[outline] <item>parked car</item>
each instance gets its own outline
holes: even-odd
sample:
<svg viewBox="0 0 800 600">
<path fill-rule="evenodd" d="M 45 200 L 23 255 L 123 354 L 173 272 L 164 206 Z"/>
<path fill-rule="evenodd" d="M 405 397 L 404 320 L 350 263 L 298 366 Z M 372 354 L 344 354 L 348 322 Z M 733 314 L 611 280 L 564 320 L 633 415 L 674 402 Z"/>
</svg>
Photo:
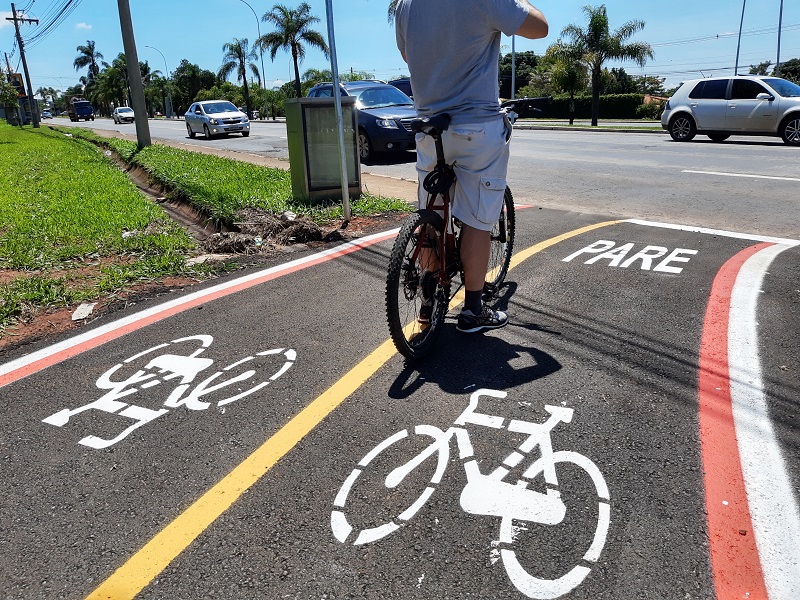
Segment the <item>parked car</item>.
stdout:
<svg viewBox="0 0 800 600">
<path fill-rule="evenodd" d="M 698 132 L 707 135 L 712 141 L 721 142 L 733 135 L 765 135 L 781 137 L 786 144 L 800 146 L 800 86 L 782 78 L 755 76 L 737 76 L 724 78 L 719 77 L 687 81 L 683 83 L 666 104 L 661 119 L 662 127 L 667 130 L 675 141 L 691 141 Z"/>
<path fill-rule="evenodd" d="M 226 100 L 213 100 L 193 103 L 185 114 L 185 121 L 189 137 L 194 139 L 197 133 L 202 133 L 207 140 L 214 136 L 232 133 L 241 133 L 243 137 L 248 137 L 250 133 L 250 123 L 246 114 L 241 111 L 232 103 Z"/>
<path fill-rule="evenodd" d="M 388 83 L 399 89 L 409 97 L 413 99 L 413 91 L 411 85 L 410 78 L 406 77 L 390 80 Z"/>
<path fill-rule="evenodd" d="M 49 119 L 53 118 L 51 111 L 47 110 L 43 110 L 41 113 L 41 118 L 44 119 Z"/>
<path fill-rule="evenodd" d="M 135 117 L 135 112 L 130 108 L 124 106 L 115 108 L 112 114 L 112 118 L 116 124 L 120 124 L 126 122 L 134 123 Z"/>
<path fill-rule="evenodd" d="M 381 81 L 370 80 L 344 83 L 340 84 L 342 96 L 355 96 L 358 115 L 358 140 L 360 157 L 363 162 L 370 162 L 377 152 L 402 151 L 415 148 L 415 134 L 407 128 L 411 121 L 417 117 L 412 100 L 398 88 Z M 308 93 L 308 97 L 332 97 L 332 83 L 322 83 L 311 88 Z"/>
</svg>

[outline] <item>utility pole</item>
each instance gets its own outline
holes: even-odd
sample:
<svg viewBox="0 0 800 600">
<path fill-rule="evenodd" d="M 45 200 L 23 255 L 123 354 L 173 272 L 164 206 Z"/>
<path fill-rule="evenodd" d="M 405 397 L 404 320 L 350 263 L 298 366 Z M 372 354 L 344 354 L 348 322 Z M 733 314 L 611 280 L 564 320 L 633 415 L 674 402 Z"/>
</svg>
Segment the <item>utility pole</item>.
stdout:
<svg viewBox="0 0 800 600">
<path fill-rule="evenodd" d="M 734 75 L 738 75 L 738 70 L 741 42 L 743 23 L 744 18 L 745 14 L 746 0 L 743 0 L 743 6 L 738 39 L 736 58 L 735 69 Z"/>
<path fill-rule="evenodd" d="M 137 143 L 139 150 L 151 144 L 151 140 L 142 80 L 134 36 L 129 4 L 128 0 L 118 0 L 118 5 L 123 43 L 127 66 L 128 76 L 131 93 L 131 102 L 135 115 L 135 120 L 137 135 Z"/>
<path fill-rule="evenodd" d="M 33 127 L 38 128 L 40 124 L 39 116 L 35 101 L 30 77 L 24 50 L 24 45 L 19 28 L 19 22 L 28 23 L 33 23 L 38 24 L 39 21 L 36 19 L 18 18 L 14 2 L 11 5 L 13 17 L 5 20 L 13 21 L 15 26 L 17 40 L 19 48 L 28 90 L 28 104 L 30 108 L 33 122 Z"/>
<path fill-rule="evenodd" d="M 775 69 L 776 76 L 780 77 L 780 73 L 781 61 L 780 57 L 781 47 L 781 33 L 782 27 L 783 5 L 783 0 L 781 0 L 780 4 L 779 25 L 778 29 L 777 52 L 777 58 L 776 71 Z"/>
</svg>

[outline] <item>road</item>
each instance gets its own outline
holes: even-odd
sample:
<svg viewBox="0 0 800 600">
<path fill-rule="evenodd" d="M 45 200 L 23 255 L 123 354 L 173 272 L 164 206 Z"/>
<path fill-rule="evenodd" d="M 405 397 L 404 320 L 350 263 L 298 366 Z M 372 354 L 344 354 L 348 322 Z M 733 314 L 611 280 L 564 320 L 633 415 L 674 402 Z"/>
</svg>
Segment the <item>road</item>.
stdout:
<svg viewBox="0 0 800 600">
<path fill-rule="evenodd" d="M 800 301 L 795 182 L 682 172 L 689 170 L 798 178 L 795 154 L 768 139 L 735 144 L 674 144 L 654 135 L 531 131 L 517 135 L 518 146 L 549 157 L 513 182 L 519 200 L 515 260 L 498 302 L 512 317 L 509 327 L 476 337 L 455 333 L 452 312 L 437 355 L 423 363 L 405 363 L 388 343 L 383 308 L 383 284 L 393 232 L 348 245 L 272 258 L 266 268 L 137 305 L 51 343 L 20 350 L 0 366 L 0 410 L 3 416 L 1 477 L 8 484 L 0 520 L 0 584 L 6 598 L 525 598 L 794 599 L 800 596 L 800 510 L 800 405 Z M 560 207 L 524 203 L 540 177 L 564 183 L 545 198 Z M 661 202 L 642 194 L 646 174 L 661 188 Z M 724 211 L 746 201 L 752 216 L 734 219 Z M 406 169 L 407 164 L 381 164 L 369 169 Z"/>
<path fill-rule="evenodd" d="M 786 146 L 779 138 L 759 137 L 734 137 L 723 143 L 714 143 L 702 136 L 687 144 L 673 142 L 665 132 L 647 134 L 529 130 L 524 125 L 515 132 L 509 171 L 509 184 L 518 200 L 553 208 L 610 215 L 626 218 L 632 216 L 659 221 L 797 238 L 800 234 L 800 201 L 796 195 L 789 192 L 800 179 L 796 148 Z M 208 141 L 188 138 L 182 121 L 149 121 L 152 136 L 193 146 L 220 148 L 288 160 L 285 124 L 281 122 L 253 122 L 250 138 L 233 135 Z M 365 172 L 416 181 L 413 152 L 382 157 L 378 163 L 363 166 Z M 57 119 L 56 124 L 111 129 L 135 135 L 134 124 L 116 125 L 107 119 L 71 124 Z"/>
</svg>

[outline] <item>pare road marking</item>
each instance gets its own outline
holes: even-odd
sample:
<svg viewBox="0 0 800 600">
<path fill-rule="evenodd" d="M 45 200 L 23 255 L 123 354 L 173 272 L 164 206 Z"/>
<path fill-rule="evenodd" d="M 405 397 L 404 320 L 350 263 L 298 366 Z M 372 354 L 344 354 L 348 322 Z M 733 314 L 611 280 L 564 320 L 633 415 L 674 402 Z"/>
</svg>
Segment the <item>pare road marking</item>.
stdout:
<svg viewBox="0 0 800 600">
<path fill-rule="evenodd" d="M 625 268 L 637 265 L 643 270 L 675 274 L 679 274 L 683 271 L 683 267 L 675 267 L 673 263 L 687 263 L 693 255 L 698 254 L 697 250 L 678 248 L 670 252 L 667 247 L 649 245 L 636 252 L 632 256 L 628 257 L 635 246 L 634 242 L 617 245 L 616 241 L 599 240 L 562 259 L 563 262 L 570 262 L 577 257 L 583 254 L 591 254 L 596 255 L 584 262 L 588 266 L 603 260 L 610 261 L 607 266 Z M 659 261 L 654 265 L 655 260 Z"/>
</svg>

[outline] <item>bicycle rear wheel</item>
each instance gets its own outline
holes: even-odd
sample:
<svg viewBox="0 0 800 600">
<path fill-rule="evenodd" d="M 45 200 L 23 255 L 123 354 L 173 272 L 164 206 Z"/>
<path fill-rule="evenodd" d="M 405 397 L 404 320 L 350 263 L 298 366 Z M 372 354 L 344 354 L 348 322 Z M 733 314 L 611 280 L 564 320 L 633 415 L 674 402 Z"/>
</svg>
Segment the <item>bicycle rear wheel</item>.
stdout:
<svg viewBox="0 0 800 600">
<path fill-rule="evenodd" d="M 414 256 L 421 239 L 427 251 L 435 253 L 440 263 L 443 259 L 439 256 L 440 238 L 444 233 L 443 219 L 433 211 L 419 210 L 407 219 L 394 243 L 390 259 L 386 285 L 386 310 L 388 324 L 392 339 L 399 352 L 409 359 L 420 358 L 428 354 L 440 332 L 448 306 L 449 289 L 443 289 L 438 282 L 438 273 L 431 273 L 423 279 L 424 268 Z M 433 302 L 429 323 L 422 318 L 420 311 L 427 298 Z"/>
<path fill-rule="evenodd" d="M 515 231 L 515 217 L 513 196 L 510 189 L 506 186 L 503 205 L 499 219 L 492 229 L 491 236 L 490 256 L 486 280 L 488 290 L 493 296 L 504 281 L 508 271 L 513 250 Z"/>
</svg>

